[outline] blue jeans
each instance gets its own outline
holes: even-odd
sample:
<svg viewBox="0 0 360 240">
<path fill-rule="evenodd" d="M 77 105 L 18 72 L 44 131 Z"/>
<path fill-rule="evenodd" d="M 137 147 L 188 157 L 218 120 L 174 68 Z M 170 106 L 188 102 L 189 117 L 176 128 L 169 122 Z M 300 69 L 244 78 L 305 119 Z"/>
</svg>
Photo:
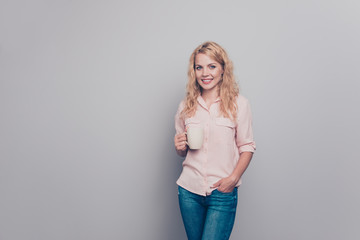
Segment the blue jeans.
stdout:
<svg viewBox="0 0 360 240">
<path fill-rule="evenodd" d="M 225 240 L 229 239 L 234 223 L 237 204 L 237 187 L 231 193 L 225 193 L 215 190 L 208 196 L 203 196 L 192 193 L 179 186 L 179 201 L 180 209 L 188 240 Z"/>
</svg>

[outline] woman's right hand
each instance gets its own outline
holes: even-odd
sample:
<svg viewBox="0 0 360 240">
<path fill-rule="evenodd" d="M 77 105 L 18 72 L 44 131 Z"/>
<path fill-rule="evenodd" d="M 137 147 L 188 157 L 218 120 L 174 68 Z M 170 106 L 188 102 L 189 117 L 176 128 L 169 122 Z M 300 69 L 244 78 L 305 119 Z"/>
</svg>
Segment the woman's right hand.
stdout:
<svg viewBox="0 0 360 240">
<path fill-rule="evenodd" d="M 184 152 L 186 151 L 188 147 L 186 141 L 187 141 L 186 132 L 183 133 L 175 135 L 174 139 L 175 147 L 178 152 Z"/>
</svg>

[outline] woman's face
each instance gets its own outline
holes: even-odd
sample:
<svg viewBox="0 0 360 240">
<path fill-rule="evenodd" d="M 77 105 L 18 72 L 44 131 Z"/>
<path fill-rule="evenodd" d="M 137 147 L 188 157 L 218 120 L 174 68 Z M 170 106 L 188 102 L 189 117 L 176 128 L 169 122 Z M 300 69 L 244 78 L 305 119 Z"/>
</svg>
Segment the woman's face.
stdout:
<svg viewBox="0 0 360 240">
<path fill-rule="evenodd" d="M 222 77 L 223 71 L 221 64 L 207 55 L 202 53 L 200 53 L 196 55 L 195 60 L 195 76 L 198 83 L 201 87 L 203 91 L 210 91 L 217 90 L 218 85 Z"/>
</svg>

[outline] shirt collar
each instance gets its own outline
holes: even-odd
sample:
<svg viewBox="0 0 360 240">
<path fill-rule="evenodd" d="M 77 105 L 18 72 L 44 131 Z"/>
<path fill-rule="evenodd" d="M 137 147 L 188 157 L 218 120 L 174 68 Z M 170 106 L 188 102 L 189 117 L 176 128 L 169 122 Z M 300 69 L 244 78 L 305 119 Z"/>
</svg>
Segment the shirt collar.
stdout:
<svg viewBox="0 0 360 240">
<path fill-rule="evenodd" d="M 198 103 L 204 108 L 207 109 L 207 106 L 204 99 L 203 99 L 201 95 L 200 94 L 197 98 Z M 217 97 L 217 98 L 214 103 L 218 103 L 217 102 L 221 101 L 220 97 Z"/>
</svg>

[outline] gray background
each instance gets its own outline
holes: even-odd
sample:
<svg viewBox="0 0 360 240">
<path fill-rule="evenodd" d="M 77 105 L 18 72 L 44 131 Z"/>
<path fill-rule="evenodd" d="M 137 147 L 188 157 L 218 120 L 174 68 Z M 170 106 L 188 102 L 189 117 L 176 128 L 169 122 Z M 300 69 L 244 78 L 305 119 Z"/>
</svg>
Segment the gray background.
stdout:
<svg viewBox="0 0 360 240">
<path fill-rule="evenodd" d="M 187 63 L 192 50 L 205 40 L 213 40 L 225 47 L 234 63 L 242 94 L 250 100 L 253 112 L 255 133 L 258 149 L 240 187 L 238 211 L 232 239 L 318 240 L 359 239 L 360 206 L 359 178 L 360 157 L 358 146 L 360 141 L 359 122 L 360 2 L 355 0 L 321 1 L 306 0 L 197 1 L 44 1 L 19 1 L 1 0 L 0 11 L 0 240 L 73 240 L 124 239 L 179 240 L 185 238 L 177 201 L 176 179 L 180 175 L 182 158 L 176 156 L 173 145 L 174 127 L 173 120 L 178 104 L 185 94 Z"/>
</svg>

